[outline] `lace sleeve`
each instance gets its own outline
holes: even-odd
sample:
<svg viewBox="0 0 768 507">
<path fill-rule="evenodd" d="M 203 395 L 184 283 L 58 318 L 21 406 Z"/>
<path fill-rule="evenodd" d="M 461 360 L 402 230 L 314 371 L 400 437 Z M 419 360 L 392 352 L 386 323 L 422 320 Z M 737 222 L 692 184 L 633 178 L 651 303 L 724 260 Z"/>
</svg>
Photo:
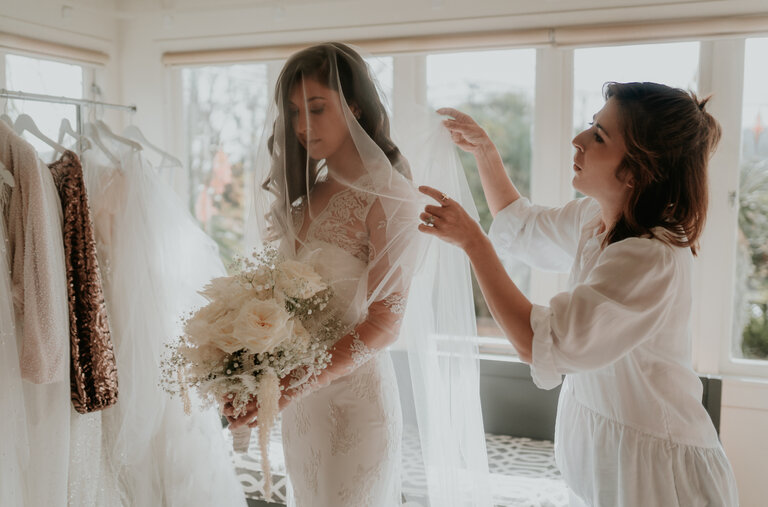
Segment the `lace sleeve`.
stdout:
<svg viewBox="0 0 768 507">
<path fill-rule="evenodd" d="M 420 241 L 416 226 L 417 208 L 405 200 L 397 208 L 397 214 L 387 216 L 381 202 L 377 200 L 371 207 L 366 220 L 369 239 L 369 260 L 367 273 L 368 305 L 366 318 L 335 344 L 331 351 L 332 357 L 331 364 L 315 378 L 294 389 L 287 389 L 285 395 L 291 399 L 295 399 L 327 385 L 339 378 L 347 375 L 365 363 L 378 352 L 394 342 L 398 337 L 400 325 L 406 306 L 408 289 L 411 280 L 413 263 L 409 256 L 417 250 L 415 242 Z"/>
</svg>

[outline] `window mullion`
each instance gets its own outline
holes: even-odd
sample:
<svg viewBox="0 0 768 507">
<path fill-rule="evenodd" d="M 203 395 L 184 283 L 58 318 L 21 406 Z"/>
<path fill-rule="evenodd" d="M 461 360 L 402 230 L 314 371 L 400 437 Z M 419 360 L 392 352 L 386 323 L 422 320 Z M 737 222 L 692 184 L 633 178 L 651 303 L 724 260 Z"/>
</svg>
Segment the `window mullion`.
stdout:
<svg viewBox="0 0 768 507">
<path fill-rule="evenodd" d="M 533 147 L 531 177 L 531 200 L 538 204 L 553 206 L 562 205 L 573 197 L 570 168 L 572 156 L 570 145 L 573 127 L 573 50 L 548 47 L 536 50 L 536 87 L 534 103 Z M 536 303 L 545 303 L 557 292 L 563 289 L 565 281 L 563 276 L 532 269 L 531 277 L 530 298 Z"/>
<path fill-rule="evenodd" d="M 722 125 L 722 138 L 709 166 L 709 204 L 707 223 L 701 239 L 701 248 L 694 269 L 694 366 L 699 372 L 712 373 L 732 369 L 731 353 L 735 259 L 735 248 L 737 233 L 739 166 L 741 139 L 741 119 L 744 66 L 744 39 L 732 39 L 701 42 L 699 89 L 700 96 L 713 95 L 707 109 Z"/>
</svg>

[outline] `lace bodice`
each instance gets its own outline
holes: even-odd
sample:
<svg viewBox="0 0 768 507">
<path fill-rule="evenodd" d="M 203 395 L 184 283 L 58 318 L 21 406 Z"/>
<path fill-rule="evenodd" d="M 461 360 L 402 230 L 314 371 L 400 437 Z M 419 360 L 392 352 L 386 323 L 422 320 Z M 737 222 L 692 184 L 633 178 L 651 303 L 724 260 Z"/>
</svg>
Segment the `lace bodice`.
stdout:
<svg viewBox="0 0 768 507">
<path fill-rule="evenodd" d="M 370 210 L 375 201 L 374 195 L 369 192 L 355 188 L 347 187 L 333 195 L 324 209 L 308 225 L 305 242 L 318 241 L 323 241 L 341 248 L 362 261 L 367 263 L 372 253 L 369 247 L 369 233 L 367 229 L 366 220 Z M 293 219 L 298 232 L 303 228 L 308 212 L 305 200 L 300 205 L 294 208 Z M 364 189 L 371 187 L 369 181 L 365 178 L 359 181 L 358 186 Z"/>
<path fill-rule="evenodd" d="M 395 198 L 389 188 L 390 197 L 379 197 L 386 192 L 377 191 L 374 182 L 366 175 L 356 181 L 353 186 L 340 189 L 328 199 L 327 204 L 307 225 L 309 206 L 303 203 L 292 210 L 295 230 L 306 235 L 300 241 L 298 256 L 315 255 L 316 267 L 324 278 L 331 280 L 342 315 L 342 321 L 349 325 L 345 335 L 338 340 L 332 350 L 333 361 L 314 381 L 288 391 L 285 395 L 292 398 L 301 397 L 353 372 L 396 340 L 405 308 L 413 260 L 408 258 L 413 245 L 413 235 L 418 233 L 414 223 L 418 214 L 415 200 L 410 198 L 410 186 Z M 344 252 L 355 258 L 346 258 Z M 320 252 L 311 252 L 319 247 Z"/>
</svg>

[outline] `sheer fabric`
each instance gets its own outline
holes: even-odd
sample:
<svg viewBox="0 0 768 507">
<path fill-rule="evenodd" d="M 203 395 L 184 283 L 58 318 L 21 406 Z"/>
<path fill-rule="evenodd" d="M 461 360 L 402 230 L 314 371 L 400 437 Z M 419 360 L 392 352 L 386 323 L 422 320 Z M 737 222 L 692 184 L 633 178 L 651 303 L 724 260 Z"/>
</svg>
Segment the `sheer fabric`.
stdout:
<svg viewBox="0 0 768 507">
<path fill-rule="evenodd" d="M 97 152 L 87 151 L 83 156 L 85 179 L 90 199 L 97 246 L 120 381 L 120 395 L 116 404 L 102 413 L 102 430 L 107 464 L 116 478 L 121 505 L 159 505 L 176 506 L 245 505 L 244 493 L 237 480 L 222 437 L 220 420 L 216 411 L 194 412 L 190 417 L 185 414 L 180 400 L 169 398 L 160 387 L 160 362 L 165 344 L 179 335 L 182 314 L 202 302 L 197 292 L 210 278 L 224 274 L 216 246 L 199 228 L 172 189 L 165 184 L 139 154 L 114 147 L 121 159 L 118 167 Z"/>
<path fill-rule="evenodd" d="M 423 407 L 417 422 L 411 409 L 408 422 L 431 443 L 422 447 L 431 480 L 429 494 L 433 505 L 481 505 L 468 499 L 472 487 L 467 462 L 484 455 L 484 443 L 477 396 L 476 356 L 470 355 L 472 345 L 465 337 L 473 333 L 472 305 L 460 297 L 470 293 L 467 263 L 460 255 L 429 243 L 418 231 L 418 213 L 424 202 L 413 181 L 430 182 L 427 172 L 442 171 L 431 180 L 460 181 L 460 168 L 446 135 L 443 155 L 453 163 L 437 167 L 433 158 L 420 156 L 426 145 L 415 145 L 410 156 L 390 140 L 389 121 L 374 82 L 362 57 L 347 46 L 331 43 L 310 48 L 291 57 L 281 73 L 252 180 L 247 246 L 251 248 L 265 241 L 276 241 L 284 255 L 310 261 L 335 291 L 332 306 L 346 325 L 343 334 L 332 348 L 332 365 L 311 379 L 296 371 L 285 393 L 292 401 L 283 413 L 283 435 L 286 463 L 297 505 L 384 506 L 400 505 L 400 461 L 403 418 L 396 376 L 387 349 L 406 334 L 413 347 L 414 386 L 401 386 Z M 451 440 L 444 428 L 469 428 L 468 420 L 473 418 L 476 448 L 460 458 L 456 440 Z M 459 413 L 454 384 L 468 380 L 462 394 L 473 393 L 475 414 Z M 475 374 L 461 379 L 457 370 L 447 372 L 460 347 L 462 359 Z M 458 290 L 452 295 L 434 293 L 441 288 L 436 279 L 443 275 L 460 283 L 443 287 Z M 416 136 L 422 140 L 437 124 L 420 117 Z M 447 331 L 462 336 L 462 346 L 451 347 L 452 340 L 434 333 Z M 419 270 L 429 248 L 431 262 L 427 270 Z M 461 463 L 449 459 L 436 463 L 452 453 Z M 446 317 L 447 329 L 436 323 Z"/>
<path fill-rule="evenodd" d="M 554 296 L 548 306 L 534 305 L 530 320 L 534 331 L 532 377 L 540 388 L 550 389 L 560 384 L 566 373 L 559 400 L 555 442 L 557 463 L 570 488 L 585 504 L 599 506 L 633 506 L 642 498 L 644 505 L 738 505 L 734 476 L 708 415 L 701 403 L 702 386 L 691 365 L 690 321 L 692 256 L 690 249 L 671 246 L 657 238 L 629 238 L 601 248 L 599 205 L 591 197 L 574 201 L 555 209 L 532 205 L 522 197 L 497 214 L 490 235 L 501 256 L 514 256 L 542 269 L 561 270 L 572 266 L 568 290 Z M 546 257 L 539 252 L 553 252 Z"/>
<path fill-rule="evenodd" d="M 3 362 L 16 360 L 16 366 L 8 365 L 9 388 L 18 384 L 13 375 L 13 371 L 21 371 L 21 389 L 9 391 L 9 418 L 0 423 L 18 435 L 18 440 L 9 439 L 10 455 L 3 463 L 12 478 L 16 472 L 15 456 L 20 458 L 21 482 L 0 493 L 11 495 L 16 500 L 23 498 L 24 505 L 66 506 L 69 451 L 70 412 L 69 387 L 69 328 L 64 257 L 62 242 L 62 220 L 61 205 L 49 170 L 39 159 L 33 147 L 13 132 L 4 122 L 0 122 L 0 162 L 13 173 L 15 186 L 5 191 L 3 218 L 7 238 L 5 243 L 11 288 L 0 300 L 12 299 L 13 318 L 0 324 L 6 334 L 15 326 L 17 355 L 3 356 Z M 5 337 L 4 347 L 13 348 Z M 40 487 L 41 476 L 45 482 L 45 487 Z"/>
<path fill-rule="evenodd" d="M 3 416 L 0 420 L 0 433 L 3 437 L 0 441 L 0 505 L 12 507 L 23 507 L 23 472 L 28 460 L 28 443 L 21 374 L 18 358 L 17 338 L 14 324 L 15 320 L 11 292 L 10 270 L 8 264 L 8 251 L 4 220 L 0 219 L 0 387 L 0 412 Z M 3 209 L 10 195 L 10 188 L 0 182 L 0 209 Z"/>
</svg>

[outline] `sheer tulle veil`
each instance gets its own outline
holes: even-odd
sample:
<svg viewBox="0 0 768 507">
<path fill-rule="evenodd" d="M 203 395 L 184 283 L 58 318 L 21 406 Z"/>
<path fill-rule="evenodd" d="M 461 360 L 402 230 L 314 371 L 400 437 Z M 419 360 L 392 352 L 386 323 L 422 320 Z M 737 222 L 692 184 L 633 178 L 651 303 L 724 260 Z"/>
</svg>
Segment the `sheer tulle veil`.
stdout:
<svg viewBox="0 0 768 507">
<path fill-rule="evenodd" d="M 339 201 L 324 202 L 313 189 L 318 182 L 329 181 L 373 198 L 375 220 L 368 219 L 378 240 L 368 248 L 366 274 L 357 285 L 354 299 L 366 307 L 392 293 L 409 294 L 399 329 L 385 331 L 399 334 L 391 349 L 407 351 L 409 374 L 398 376 L 405 432 L 418 435 L 428 486 L 428 504 L 434 506 L 491 506 L 487 460 L 479 397 L 479 380 L 474 311 L 468 260 L 459 249 L 419 233 L 417 216 L 428 199 L 418 191 L 418 185 L 431 185 L 444 191 L 477 216 L 458 156 L 438 116 L 417 104 L 397 108 L 409 117 L 398 117 L 398 133 L 392 133 L 380 91 L 366 62 L 374 59 L 342 43 L 325 43 L 301 51 L 288 60 L 279 79 L 249 180 L 245 250 L 249 251 L 267 241 L 276 243 L 284 254 L 294 256 L 306 251 L 306 221 L 296 221 L 296 214 L 306 208 L 310 221 L 329 206 L 344 206 Z M 333 126 L 311 117 L 325 107 L 341 111 Z M 339 95 L 333 104 L 312 94 L 317 83 Z"/>
</svg>

